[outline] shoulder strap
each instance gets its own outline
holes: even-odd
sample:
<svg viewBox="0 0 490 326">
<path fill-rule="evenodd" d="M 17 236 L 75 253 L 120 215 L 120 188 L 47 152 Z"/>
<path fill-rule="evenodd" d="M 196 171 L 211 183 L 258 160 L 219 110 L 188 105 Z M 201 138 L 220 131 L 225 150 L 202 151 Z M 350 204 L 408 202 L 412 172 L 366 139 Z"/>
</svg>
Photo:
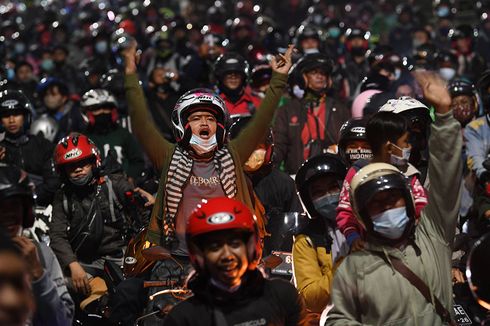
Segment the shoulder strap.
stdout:
<svg viewBox="0 0 490 326">
<path fill-rule="evenodd" d="M 449 312 L 442 304 L 436 296 L 432 296 L 429 288 L 423 280 L 419 278 L 416 274 L 399 259 L 395 257 L 390 255 L 390 259 L 394 268 L 414 286 L 424 297 L 428 302 L 434 304 L 437 314 L 441 317 L 442 321 L 447 323 L 452 326 L 456 326 L 456 323 L 452 320 Z M 433 297 L 434 302 L 431 301 Z"/>
<path fill-rule="evenodd" d="M 117 198 L 112 185 L 112 180 L 108 177 L 110 176 L 105 176 L 104 178 L 107 186 L 109 201 L 109 205 L 111 217 L 113 222 L 117 221 L 114 209 L 114 204 L 120 211 L 123 208 Z"/>
</svg>

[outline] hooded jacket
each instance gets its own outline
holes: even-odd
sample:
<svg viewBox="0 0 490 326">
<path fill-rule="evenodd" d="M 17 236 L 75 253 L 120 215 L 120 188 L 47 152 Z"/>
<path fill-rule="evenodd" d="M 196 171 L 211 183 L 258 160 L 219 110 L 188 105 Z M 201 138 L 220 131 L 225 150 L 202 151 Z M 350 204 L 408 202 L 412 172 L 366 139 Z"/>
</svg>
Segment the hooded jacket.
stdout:
<svg viewBox="0 0 490 326">
<path fill-rule="evenodd" d="M 433 125 L 429 143 L 430 152 L 429 169 L 430 180 L 429 199 L 427 206 L 421 212 L 420 224 L 416 227 L 413 240 L 409 240 L 406 246 L 398 248 L 377 244 L 369 238 L 365 249 L 351 254 L 343 262 L 335 274 L 332 291 L 332 306 L 327 315 L 326 325 L 359 325 L 363 324 L 416 325 L 443 325 L 442 321 L 435 309 L 409 281 L 394 269 L 390 261 L 390 255 L 399 258 L 418 276 L 425 282 L 430 289 L 432 296 L 437 297 L 446 309 L 452 313 L 451 255 L 459 209 L 462 173 L 460 124 L 452 117 L 452 111 L 442 115 L 437 114 Z"/>
</svg>

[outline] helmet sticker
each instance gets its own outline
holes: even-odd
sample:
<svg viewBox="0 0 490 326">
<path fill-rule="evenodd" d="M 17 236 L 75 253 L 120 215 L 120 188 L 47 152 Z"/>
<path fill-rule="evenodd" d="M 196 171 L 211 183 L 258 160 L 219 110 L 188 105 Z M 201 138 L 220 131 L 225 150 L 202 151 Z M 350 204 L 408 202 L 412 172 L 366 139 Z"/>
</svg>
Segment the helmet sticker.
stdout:
<svg viewBox="0 0 490 326">
<path fill-rule="evenodd" d="M 14 99 L 10 99 L 8 100 L 7 100 L 3 102 L 2 102 L 1 106 L 4 107 L 14 107 L 20 103 L 16 100 Z"/>
<path fill-rule="evenodd" d="M 64 155 L 64 159 L 67 160 L 75 159 L 76 158 L 82 155 L 82 151 L 80 149 L 76 148 L 69 151 Z"/>
<path fill-rule="evenodd" d="M 351 132 L 358 133 L 365 133 L 365 127 L 355 127 L 351 129 Z"/>
<path fill-rule="evenodd" d="M 234 220 L 235 218 L 234 216 L 228 213 L 217 213 L 207 218 L 207 223 L 210 224 L 214 225 L 219 224 L 223 224 L 228 223 Z"/>
</svg>

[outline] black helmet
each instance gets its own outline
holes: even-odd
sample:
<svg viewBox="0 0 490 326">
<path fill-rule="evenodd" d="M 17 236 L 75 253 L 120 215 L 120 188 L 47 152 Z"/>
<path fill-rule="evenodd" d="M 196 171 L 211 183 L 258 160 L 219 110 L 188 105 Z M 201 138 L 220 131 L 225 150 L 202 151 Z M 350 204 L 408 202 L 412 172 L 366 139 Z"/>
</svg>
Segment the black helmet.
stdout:
<svg viewBox="0 0 490 326">
<path fill-rule="evenodd" d="M 394 53 L 394 51 L 392 47 L 388 45 L 379 45 L 374 48 L 374 49 L 369 51 L 368 58 L 368 62 L 371 67 L 390 56 Z"/>
<path fill-rule="evenodd" d="M 297 173 L 295 179 L 296 188 L 303 204 L 312 217 L 322 216 L 319 212 L 317 212 L 314 206 L 309 189 L 310 183 L 322 175 L 332 175 L 339 183 L 339 187 L 340 189 L 347 172 L 347 168 L 338 155 L 327 153 L 325 153 L 311 158 L 302 164 Z"/>
<path fill-rule="evenodd" d="M 29 100 L 22 91 L 8 89 L 0 92 L 0 115 L 2 116 L 7 115 L 13 113 L 22 113 L 24 116 L 24 131 L 29 130 L 33 114 L 34 116 L 34 110 Z"/>
<path fill-rule="evenodd" d="M 467 38 L 471 38 L 473 39 L 477 34 L 476 30 L 470 25 L 465 24 L 461 25 L 460 25 L 455 28 L 450 30 L 448 34 L 449 40 L 454 41 L 458 39 Z"/>
<path fill-rule="evenodd" d="M 298 48 L 299 48 L 302 41 L 309 38 L 312 38 L 317 40 L 320 41 L 320 34 L 317 28 L 314 27 L 310 25 L 302 25 L 297 29 L 296 36 L 296 43 Z"/>
<path fill-rule="evenodd" d="M 220 82 L 222 81 L 225 74 L 233 72 L 237 72 L 241 74 L 246 82 L 249 76 L 249 65 L 247 61 L 244 57 L 237 53 L 232 52 L 228 52 L 219 56 L 214 65 L 214 74 L 217 81 Z"/>
<path fill-rule="evenodd" d="M 452 98 L 460 95 L 472 96 L 476 96 L 476 90 L 474 85 L 469 80 L 462 78 L 456 78 L 458 79 L 454 79 L 448 86 L 448 89 Z"/>
<path fill-rule="evenodd" d="M 120 71 L 116 69 L 112 69 L 100 77 L 100 84 L 101 88 L 106 89 L 117 97 L 120 96 L 124 96 L 125 91 L 124 90 L 124 74 Z"/>
<path fill-rule="evenodd" d="M 297 71 L 301 74 L 306 73 L 312 70 L 317 69 L 321 69 L 328 75 L 332 74 L 334 64 L 332 59 L 328 56 L 324 54 L 320 53 L 314 53 L 312 54 L 306 54 L 297 62 L 296 67 Z"/>
<path fill-rule="evenodd" d="M 367 142 L 366 133 L 366 126 L 367 120 L 362 118 L 360 119 L 353 118 L 344 123 L 341 127 L 340 131 L 340 135 L 338 143 L 338 148 L 339 154 L 344 160 L 347 164 L 351 165 L 355 161 L 359 159 L 369 159 L 372 157 L 372 153 L 370 149 L 366 149 L 366 153 L 358 153 L 346 154 L 346 148 L 348 141 L 354 141 L 358 140 Z"/>
<path fill-rule="evenodd" d="M 439 67 L 443 66 L 445 63 L 449 63 L 451 67 L 456 67 L 459 65 L 457 57 L 452 51 L 441 49 L 436 54 L 435 59 L 438 66 Z"/>
<path fill-rule="evenodd" d="M 423 44 L 416 48 L 413 54 L 413 59 L 415 62 L 415 68 L 422 68 L 431 70 L 435 67 L 437 48 L 432 44 Z"/>
<path fill-rule="evenodd" d="M 268 84 L 272 76 L 272 69 L 270 65 L 266 64 L 256 65 L 252 70 L 251 77 L 251 84 L 252 88 L 258 88 L 264 84 Z"/>
<path fill-rule="evenodd" d="M 482 100 L 482 103 L 487 113 L 490 111 L 490 69 L 482 73 L 481 77 L 480 78 L 477 83 L 477 88 Z"/>
<path fill-rule="evenodd" d="M 23 227 L 28 228 L 32 226 L 34 222 L 34 218 L 33 207 L 34 203 L 33 194 L 29 184 L 29 180 L 27 174 L 16 166 L 0 163 L 0 200 L 16 196 L 21 197 L 23 200 L 24 205 Z"/>
<path fill-rule="evenodd" d="M 392 243 L 393 241 L 374 231 L 372 221 L 367 211 L 367 207 L 373 196 L 379 192 L 389 190 L 400 190 L 406 204 L 406 210 L 409 221 L 406 226 L 401 238 L 407 238 L 413 234 L 415 221 L 415 206 L 414 201 L 407 177 L 395 167 L 389 164 L 383 163 L 371 163 L 359 170 L 351 181 L 350 190 L 350 198 L 353 211 L 359 222 L 364 226 L 367 231 L 368 235 L 383 243 Z"/>
</svg>

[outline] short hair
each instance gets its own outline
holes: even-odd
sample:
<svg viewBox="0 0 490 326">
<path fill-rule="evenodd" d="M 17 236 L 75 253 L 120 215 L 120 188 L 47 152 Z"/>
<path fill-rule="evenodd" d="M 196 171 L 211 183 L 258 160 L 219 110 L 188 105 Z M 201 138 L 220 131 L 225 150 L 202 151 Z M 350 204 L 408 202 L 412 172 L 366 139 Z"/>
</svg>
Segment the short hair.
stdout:
<svg viewBox="0 0 490 326">
<path fill-rule="evenodd" d="M 24 60 L 17 62 L 14 69 L 15 74 L 17 74 L 17 73 L 20 68 L 20 67 L 24 66 L 28 66 L 31 70 L 32 71 L 34 70 L 33 65 L 28 62 Z"/>
<path fill-rule="evenodd" d="M 394 143 L 409 130 L 409 125 L 407 119 L 401 115 L 390 112 L 378 112 L 369 119 L 366 126 L 366 138 L 371 147 L 373 154 L 379 154 L 383 145 L 388 141 Z"/>
</svg>

